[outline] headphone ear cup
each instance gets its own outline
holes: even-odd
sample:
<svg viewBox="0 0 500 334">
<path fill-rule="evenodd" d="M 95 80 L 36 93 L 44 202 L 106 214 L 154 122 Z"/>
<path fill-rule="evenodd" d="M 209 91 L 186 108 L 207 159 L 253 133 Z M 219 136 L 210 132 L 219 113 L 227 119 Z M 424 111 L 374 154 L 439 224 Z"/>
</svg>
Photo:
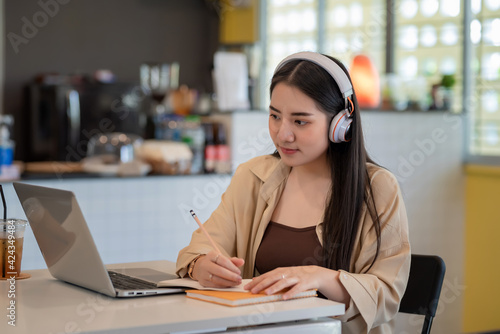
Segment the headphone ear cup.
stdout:
<svg viewBox="0 0 500 334">
<path fill-rule="evenodd" d="M 337 143 L 346 142 L 350 140 L 346 135 L 349 132 L 351 123 L 352 123 L 352 119 L 348 117 L 350 113 L 345 109 L 337 114 L 333 119 L 330 125 L 329 134 L 329 138 L 331 142 Z"/>
</svg>

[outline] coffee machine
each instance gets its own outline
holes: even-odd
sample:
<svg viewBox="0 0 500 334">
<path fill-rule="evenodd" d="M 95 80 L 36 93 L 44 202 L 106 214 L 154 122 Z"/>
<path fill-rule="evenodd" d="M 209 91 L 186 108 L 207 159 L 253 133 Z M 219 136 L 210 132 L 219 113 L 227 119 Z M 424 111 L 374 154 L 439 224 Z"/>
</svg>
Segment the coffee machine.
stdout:
<svg viewBox="0 0 500 334">
<path fill-rule="evenodd" d="M 138 83 L 106 83 L 90 82 L 48 84 L 44 83 L 35 83 L 28 85 L 26 90 L 27 96 L 25 110 L 26 115 L 23 133 L 27 135 L 26 145 L 23 149 L 26 161 L 79 161 L 87 155 L 87 143 L 92 136 L 103 133 L 120 132 L 144 137 L 146 125 L 147 116 L 151 107 L 151 95 Z"/>
</svg>

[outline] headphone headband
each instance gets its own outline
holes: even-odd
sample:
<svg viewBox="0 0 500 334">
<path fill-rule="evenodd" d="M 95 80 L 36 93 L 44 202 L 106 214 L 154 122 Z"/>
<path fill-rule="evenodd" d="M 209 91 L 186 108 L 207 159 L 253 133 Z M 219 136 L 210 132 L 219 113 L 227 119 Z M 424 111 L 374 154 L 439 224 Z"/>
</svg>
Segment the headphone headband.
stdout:
<svg viewBox="0 0 500 334">
<path fill-rule="evenodd" d="M 318 65 L 327 71 L 333 78 L 339 87 L 339 88 L 346 103 L 347 108 L 347 98 L 353 94 L 353 89 L 352 85 L 345 72 L 333 61 L 327 57 L 319 53 L 305 51 L 307 52 L 300 52 L 290 55 L 281 61 L 277 66 L 274 73 L 275 73 L 288 62 L 295 59 L 306 60 L 314 63 Z"/>
</svg>

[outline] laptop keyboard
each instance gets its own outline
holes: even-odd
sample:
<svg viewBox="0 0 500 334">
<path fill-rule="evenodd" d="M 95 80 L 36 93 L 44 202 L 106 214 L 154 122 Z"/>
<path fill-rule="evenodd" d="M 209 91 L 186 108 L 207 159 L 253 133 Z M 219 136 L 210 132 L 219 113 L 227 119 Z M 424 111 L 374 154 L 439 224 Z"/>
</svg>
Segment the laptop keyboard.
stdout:
<svg viewBox="0 0 500 334">
<path fill-rule="evenodd" d="M 155 283 L 150 282 L 123 274 L 118 272 L 108 271 L 109 275 L 114 287 L 118 289 L 127 290 L 133 290 L 152 289 L 156 289 L 157 287 Z"/>
</svg>

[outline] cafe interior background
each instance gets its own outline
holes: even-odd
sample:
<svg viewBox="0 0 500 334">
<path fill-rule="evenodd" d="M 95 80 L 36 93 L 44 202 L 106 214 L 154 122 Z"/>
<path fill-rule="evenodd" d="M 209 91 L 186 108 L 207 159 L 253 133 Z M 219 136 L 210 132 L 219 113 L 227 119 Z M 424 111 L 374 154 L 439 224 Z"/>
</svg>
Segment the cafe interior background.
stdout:
<svg viewBox="0 0 500 334">
<path fill-rule="evenodd" d="M 349 69 L 362 104 L 362 115 L 367 148 L 376 161 L 391 170 L 400 182 L 408 213 L 413 253 L 441 255 L 447 268 L 433 333 L 482 333 L 500 330 L 498 311 L 500 271 L 498 266 L 499 248 L 500 148 L 500 0 L 219 0 L 115 0 L 97 1 L 67 0 L 25 1 L 3 0 L 1 91 L 3 103 L 0 128 L 8 129 L 8 137 L 0 130 L 1 145 L 16 143 L 12 165 L 3 161 L 1 179 L 5 187 L 10 216 L 25 217 L 9 182 L 21 172 L 24 181 L 75 191 L 105 263 L 166 259 L 175 261 L 177 253 L 187 243 L 196 227 L 189 219 L 188 211 L 193 207 L 203 221 L 216 206 L 237 164 L 254 156 L 273 152 L 266 128 L 269 79 L 277 62 L 288 54 L 303 50 L 318 51 L 339 57 Z M 96 121 L 83 140 L 89 146 L 92 135 L 102 135 L 111 140 L 108 130 L 141 130 L 126 138 L 140 144 L 166 138 L 193 147 L 196 136 L 187 141 L 173 135 L 172 125 L 188 127 L 193 124 L 206 131 L 219 124 L 225 145 L 230 147 L 230 167 L 221 163 L 219 171 L 203 162 L 196 171 L 132 167 L 121 174 L 86 164 L 88 174 L 80 169 L 88 152 L 59 155 L 43 150 L 44 139 L 56 140 L 43 130 L 57 122 L 57 114 L 42 114 L 36 103 L 57 104 L 59 100 L 43 100 L 40 86 L 75 86 L 85 81 L 104 87 L 126 83 L 133 86 L 136 100 L 149 102 L 142 116 L 125 126 L 128 114 L 114 127 Z M 45 266 L 32 234 L 27 231 L 22 267 L 37 270 Z M 170 79 L 161 97 L 155 100 L 154 87 L 145 83 L 163 63 Z M 415 315 L 397 319 L 401 334 L 419 327 Z M 73 92 L 66 90 L 63 95 L 70 101 Z M 114 106 L 122 112 L 126 101 Z M 122 150 L 120 159 L 131 157 Z M 366 94 L 362 83 L 370 83 Z M 40 145 L 38 154 L 31 149 Z"/>
</svg>

